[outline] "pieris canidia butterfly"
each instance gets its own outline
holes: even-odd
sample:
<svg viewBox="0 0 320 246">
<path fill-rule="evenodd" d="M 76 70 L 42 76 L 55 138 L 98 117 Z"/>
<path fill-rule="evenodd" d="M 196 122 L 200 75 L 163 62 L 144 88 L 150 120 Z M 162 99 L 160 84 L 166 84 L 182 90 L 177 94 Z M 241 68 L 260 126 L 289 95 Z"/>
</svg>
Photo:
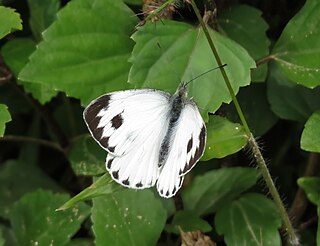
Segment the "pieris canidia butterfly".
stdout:
<svg viewBox="0 0 320 246">
<path fill-rule="evenodd" d="M 137 89 L 114 92 L 103 95 L 91 102 L 84 111 L 83 116 L 89 130 L 93 137 L 108 153 L 106 160 L 106 167 L 114 180 L 124 186 L 136 189 L 143 189 L 156 185 L 160 195 L 167 198 L 174 196 L 181 187 L 185 174 L 191 170 L 203 154 L 206 142 L 206 128 L 197 106 L 194 102 L 187 97 L 187 83 L 181 83 L 174 95 L 156 89 Z"/>
</svg>

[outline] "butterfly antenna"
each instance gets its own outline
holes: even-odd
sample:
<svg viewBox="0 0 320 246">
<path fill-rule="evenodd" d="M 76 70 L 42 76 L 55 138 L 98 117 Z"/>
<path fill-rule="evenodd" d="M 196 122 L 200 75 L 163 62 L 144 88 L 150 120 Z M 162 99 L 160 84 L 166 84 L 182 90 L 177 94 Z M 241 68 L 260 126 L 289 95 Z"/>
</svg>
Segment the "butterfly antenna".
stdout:
<svg viewBox="0 0 320 246">
<path fill-rule="evenodd" d="M 210 72 L 219 68 L 225 67 L 227 64 L 224 64 L 224 65 L 217 67 L 211 69 L 203 73 L 202 73 L 199 75 L 195 77 L 189 81 L 185 83 L 187 85 L 193 81 L 206 74 Z"/>
</svg>

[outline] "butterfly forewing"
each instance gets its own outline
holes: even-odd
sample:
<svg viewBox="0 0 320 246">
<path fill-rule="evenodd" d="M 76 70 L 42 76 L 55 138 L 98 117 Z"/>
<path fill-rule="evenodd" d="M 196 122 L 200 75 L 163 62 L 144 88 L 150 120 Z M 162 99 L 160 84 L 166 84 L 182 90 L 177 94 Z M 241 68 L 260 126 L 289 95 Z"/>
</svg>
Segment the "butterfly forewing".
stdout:
<svg viewBox="0 0 320 246">
<path fill-rule="evenodd" d="M 173 131 L 173 137 L 171 140 L 169 151 L 166 161 L 161 170 L 157 184 L 157 189 L 160 195 L 166 197 L 171 197 L 178 191 L 182 184 L 184 175 L 185 174 L 192 169 L 192 168 L 201 157 L 203 155 L 206 141 L 206 128 L 197 106 L 192 101 L 187 101 L 181 112 L 179 119 Z"/>
<path fill-rule="evenodd" d="M 123 185 L 132 188 L 146 188 L 154 185 L 159 175 L 158 161 L 160 146 L 168 124 L 168 118 L 170 94 L 161 91 L 145 89 L 139 90 L 131 90 L 116 92 L 104 95 L 92 102 L 84 111 L 84 118 L 91 133 L 99 144 L 109 152 L 106 161 L 106 166 L 114 180 Z"/>
</svg>

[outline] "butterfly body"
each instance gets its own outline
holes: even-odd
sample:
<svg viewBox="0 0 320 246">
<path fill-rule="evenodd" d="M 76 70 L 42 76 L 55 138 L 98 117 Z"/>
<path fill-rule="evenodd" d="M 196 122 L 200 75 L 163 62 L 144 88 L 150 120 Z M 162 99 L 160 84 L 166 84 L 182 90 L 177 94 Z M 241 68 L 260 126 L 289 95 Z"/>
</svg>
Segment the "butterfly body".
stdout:
<svg viewBox="0 0 320 246">
<path fill-rule="evenodd" d="M 91 102 L 84 111 L 84 119 L 93 137 L 108 153 L 106 161 L 106 167 L 115 181 L 127 187 L 138 189 L 153 187 L 157 182 L 157 190 L 162 197 L 171 197 L 178 191 L 182 184 L 184 175 L 193 167 L 203 154 L 206 138 L 206 129 L 196 104 L 187 97 L 187 84 L 181 84 L 176 93 L 172 95 L 162 91 L 150 89 L 140 89 L 115 92 L 104 95 Z"/>
</svg>

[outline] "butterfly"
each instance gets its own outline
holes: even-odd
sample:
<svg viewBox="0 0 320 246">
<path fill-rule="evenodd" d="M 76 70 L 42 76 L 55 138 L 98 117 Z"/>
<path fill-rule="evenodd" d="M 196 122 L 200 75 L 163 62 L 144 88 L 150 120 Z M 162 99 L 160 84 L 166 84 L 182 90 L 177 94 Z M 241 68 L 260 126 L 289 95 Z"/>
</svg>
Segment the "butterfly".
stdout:
<svg viewBox="0 0 320 246">
<path fill-rule="evenodd" d="M 163 91 L 152 89 L 134 89 L 114 92 L 103 95 L 91 102 L 85 109 L 83 113 L 84 120 L 91 134 L 101 147 L 107 151 L 106 168 L 115 182 L 127 187 L 137 189 L 149 188 L 156 185 L 158 193 L 163 197 L 168 198 L 174 196 L 181 187 L 184 179 L 184 175 L 190 171 L 203 155 L 206 142 L 206 128 L 196 103 L 187 97 L 187 83 L 181 83 L 174 95 Z"/>
</svg>

